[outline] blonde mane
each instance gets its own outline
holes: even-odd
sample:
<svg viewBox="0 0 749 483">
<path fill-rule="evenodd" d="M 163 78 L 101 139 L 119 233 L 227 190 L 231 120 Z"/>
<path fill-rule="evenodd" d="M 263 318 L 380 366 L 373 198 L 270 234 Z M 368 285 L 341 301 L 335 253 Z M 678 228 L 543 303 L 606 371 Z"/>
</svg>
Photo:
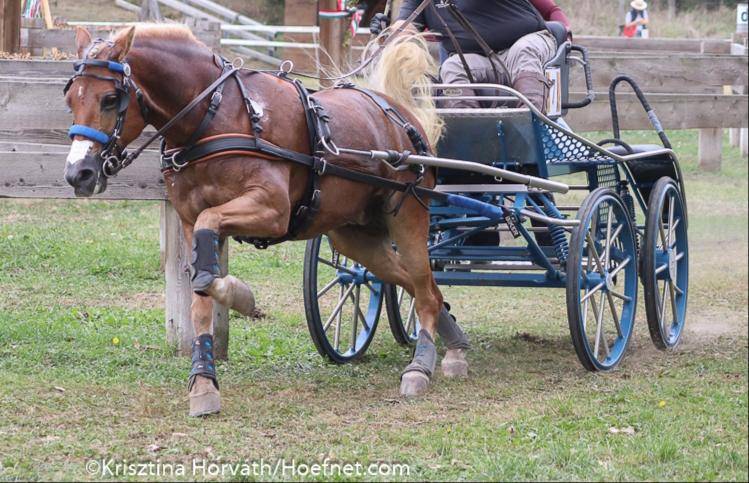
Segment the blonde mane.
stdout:
<svg viewBox="0 0 749 483">
<path fill-rule="evenodd" d="M 197 43 L 201 43 L 195 36 L 188 26 L 178 23 L 136 23 L 135 26 L 135 37 L 143 39 L 161 39 L 184 40 L 189 40 Z M 112 40 L 116 40 L 120 38 L 127 32 L 127 28 L 118 31 L 112 34 Z"/>
</svg>

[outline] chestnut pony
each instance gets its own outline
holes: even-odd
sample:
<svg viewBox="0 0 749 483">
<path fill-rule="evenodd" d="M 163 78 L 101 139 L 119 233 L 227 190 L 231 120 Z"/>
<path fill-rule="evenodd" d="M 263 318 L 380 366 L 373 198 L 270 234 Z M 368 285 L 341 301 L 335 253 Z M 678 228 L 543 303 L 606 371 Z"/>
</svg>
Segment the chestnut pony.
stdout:
<svg viewBox="0 0 749 483">
<path fill-rule="evenodd" d="M 139 136 L 148 124 L 160 129 L 217 80 L 228 67 L 182 25 L 155 24 L 126 28 L 107 41 L 92 39 L 88 31 L 79 27 L 75 38 L 82 63 L 66 90 L 66 100 L 75 118 L 70 132 L 72 143 L 65 170 L 65 179 L 75 188 L 76 196 L 90 196 L 106 190 L 107 156 L 118 153 Z M 164 169 L 167 193 L 181 219 L 185 237 L 193 249 L 193 292 L 191 314 L 196 336 L 189 382 L 190 414 L 196 416 L 219 412 L 220 398 L 212 351 L 212 305 L 215 298 L 247 316 L 254 308 L 254 297 L 246 284 L 231 276 L 221 278 L 216 269 L 218 242 L 230 236 L 264 239 L 289 238 L 287 232 L 295 209 L 304 197 L 312 171 L 308 167 L 263 153 L 231 152 L 201 158 L 179 170 Z M 301 240 L 327 234 L 336 250 L 364 265 L 384 282 L 400 286 L 413 296 L 422 329 L 412 361 L 401 376 L 401 394 L 416 397 L 427 389 L 436 361 L 434 339 L 438 330 L 449 348 L 441 366 L 447 376 L 466 374 L 465 337 L 444 307 L 442 297 L 431 272 L 427 249 L 429 214 L 418 199 L 378 186 L 325 175 L 319 177 L 320 211 L 290 239 Z M 187 145 L 200 125 L 200 139 L 230 134 L 253 136 L 295 153 L 311 154 L 310 135 L 300 93 L 293 83 L 276 75 L 242 70 L 222 84 L 222 103 L 206 124 L 204 120 L 213 96 L 205 97 L 163 133 L 167 150 Z M 355 89 L 328 89 L 312 95 L 329 116 L 329 128 L 336 145 L 358 149 L 414 150 L 414 143 L 403 127 L 394 123 L 371 97 Z M 398 170 L 383 162 L 326 156 L 329 164 L 404 183 L 414 182 L 419 174 L 409 170 Z M 414 112 L 392 102 L 395 109 L 426 138 Z M 431 188 L 435 183 L 435 173 L 426 169 L 420 185 Z"/>
</svg>

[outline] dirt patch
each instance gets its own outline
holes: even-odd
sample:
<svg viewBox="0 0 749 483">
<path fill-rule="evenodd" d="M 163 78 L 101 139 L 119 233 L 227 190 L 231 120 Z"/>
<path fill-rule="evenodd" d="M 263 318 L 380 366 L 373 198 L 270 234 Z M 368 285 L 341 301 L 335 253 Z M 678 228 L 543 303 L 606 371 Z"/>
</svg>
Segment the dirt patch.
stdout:
<svg viewBox="0 0 749 483">
<path fill-rule="evenodd" d="M 683 345 L 688 347 L 695 344 L 703 345 L 706 339 L 716 339 L 722 337 L 748 337 L 748 321 L 746 312 L 742 313 L 735 311 L 729 311 L 717 309 L 709 311 L 703 310 L 687 315 L 687 319 L 683 341 Z"/>
</svg>

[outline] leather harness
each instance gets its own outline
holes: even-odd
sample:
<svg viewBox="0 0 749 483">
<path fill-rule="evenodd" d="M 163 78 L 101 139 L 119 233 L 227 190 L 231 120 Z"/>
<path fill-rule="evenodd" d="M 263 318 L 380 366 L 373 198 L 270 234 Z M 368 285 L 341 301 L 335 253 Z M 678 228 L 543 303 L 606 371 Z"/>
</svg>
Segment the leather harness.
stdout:
<svg viewBox="0 0 749 483">
<path fill-rule="evenodd" d="M 426 206 L 419 196 L 440 196 L 431 190 L 418 186 L 423 178 L 423 166 L 401 166 L 402 160 L 410 154 L 390 150 L 387 162 L 397 169 L 414 169 L 417 175 L 415 182 L 405 183 L 349 169 L 329 163 L 324 157 L 327 146 L 332 145 L 332 136 L 328 123 L 330 118 L 322 104 L 312 96 L 300 81 L 289 77 L 286 71 L 277 72 L 242 70 L 250 75 L 272 75 L 294 85 L 304 109 L 309 139 L 309 154 L 286 149 L 261 138 L 262 129 L 260 125 L 261 109 L 251 97 L 238 75 L 240 68 L 223 58 L 215 56 L 222 69 L 220 77 L 204 90 L 134 152 L 128 153 L 117 144 L 129 101 L 129 90 L 135 90 L 144 119 L 148 112 L 139 89 L 130 76 L 130 66 L 125 62 L 86 60 L 76 64 L 76 73 L 66 85 L 66 92 L 77 77 L 95 77 L 114 82 L 119 97 L 118 118 L 114 132 L 109 135 L 91 127 L 75 125 L 69 131 L 70 137 L 81 136 L 106 145 L 100 156 L 105 176 L 113 176 L 133 162 L 151 142 L 161 136 L 161 168 L 163 173 L 177 173 L 191 165 L 230 155 L 240 155 L 258 157 L 273 161 L 282 160 L 308 167 L 310 175 L 306 191 L 292 214 L 287 232 L 283 237 L 275 239 L 261 239 L 235 236 L 238 241 L 251 243 L 260 249 L 292 239 L 310 225 L 320 206 L 320 176 L 330 175 L 356 182 L 368 184 L 403 194 L 399 207 L 408 195 L 414 196 L 422 205 Z M 231 133 L 202 137 L 222 104 L 224 83 L 231 77 L 235 79 L 247 111 L 253 134 Z M 421 155 L 429 154 L 428 145 L 419 132 L 401 113 L 379 94 L 352 84 L 339 84 L 334 88 L 356 90 L 374 102 L 390 120 L 405 130 L 416 152 Z M 176 122 L 184 117 L 209 95 L 209 106 L 200 123 L 183 147 L 168 148 L 163 136 Z M 114 77 L 103 77 L 83 72 L 86 66 L 102 67 L 123 75 L 122 81 Z"/>
</svg>

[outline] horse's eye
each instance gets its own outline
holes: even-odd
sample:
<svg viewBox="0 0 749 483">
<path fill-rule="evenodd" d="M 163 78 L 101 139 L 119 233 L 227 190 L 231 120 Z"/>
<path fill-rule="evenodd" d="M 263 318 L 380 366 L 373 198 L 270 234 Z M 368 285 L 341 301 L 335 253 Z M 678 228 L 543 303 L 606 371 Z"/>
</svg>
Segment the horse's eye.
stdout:
<svg viewBox="0 0 749 483">
<path fill-rule="evenodd" d="M 101 102 L 101 106 L 103 110 L 110 110 L 115 108 L 118 104 L 118 96 L 116 95 L 108 95 L 103 98 Z"/>
</svg>

